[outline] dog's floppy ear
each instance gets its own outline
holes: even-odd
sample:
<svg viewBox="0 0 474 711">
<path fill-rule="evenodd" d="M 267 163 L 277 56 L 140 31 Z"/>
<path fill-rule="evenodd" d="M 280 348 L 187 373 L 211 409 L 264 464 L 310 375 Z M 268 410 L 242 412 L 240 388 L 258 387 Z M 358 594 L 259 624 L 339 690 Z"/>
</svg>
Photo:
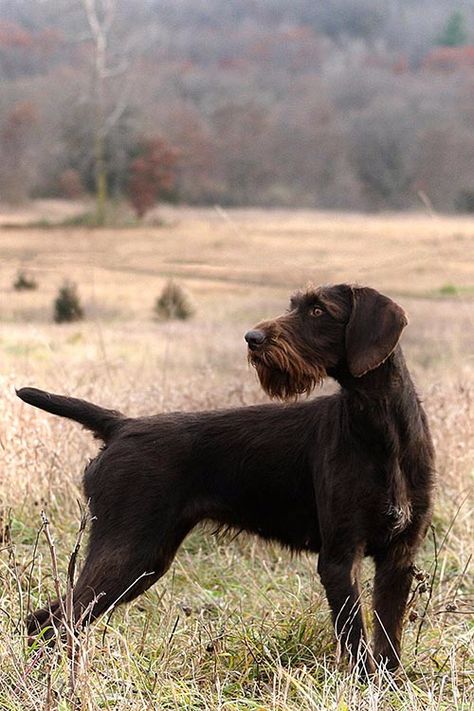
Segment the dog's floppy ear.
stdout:
<svg viewBox="0 0 474 711">
<path fill-rule="evenodd" d="M 346 356 L 349 369 L 353 376 L 359 377 L 381 365 L 395 349 L 402 332 L 408 321 L 404 310 L 392 300 L 373 289 L 366 287 L 353 287 L 352 291 L 353 299 L 352 312 L 346 328 Z"/>
</svg>

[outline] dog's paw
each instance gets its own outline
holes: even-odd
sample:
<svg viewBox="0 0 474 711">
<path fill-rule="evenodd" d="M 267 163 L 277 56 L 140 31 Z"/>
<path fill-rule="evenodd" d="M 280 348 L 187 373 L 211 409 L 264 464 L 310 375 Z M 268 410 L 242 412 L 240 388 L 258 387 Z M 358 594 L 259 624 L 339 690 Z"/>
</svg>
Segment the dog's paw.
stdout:
<svg viewBox="0 0 474 711">
<path fill-rule="evenodd" d="M 49 608 L 43 608 L 35 611 L 28 616 L 26 620 L 26 625 L 28 642 L 28 646 L 32 646 L 36 642 L 40 640 L 46 642 L 50 645 L 54 644 L 58 626 L 58 621 L 54 616 L 53 611 Z"/>
</svg>

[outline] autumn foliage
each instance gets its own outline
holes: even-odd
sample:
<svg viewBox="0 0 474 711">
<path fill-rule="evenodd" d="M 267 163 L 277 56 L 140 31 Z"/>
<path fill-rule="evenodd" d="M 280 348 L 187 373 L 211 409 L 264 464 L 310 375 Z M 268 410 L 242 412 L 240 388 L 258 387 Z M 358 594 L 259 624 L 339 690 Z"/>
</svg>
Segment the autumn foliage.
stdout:
<svg viewBox="0 0 474 711">
<path fill-rule="evenodd" d="M 138 218 L 143 218 L 147 211 L 151 209 L 164 194 L 172 190 L 175 184 L 178 152 L 159 137 L 142 140 L 139 145 L 139 154 L 130 164 L 130 176 L 128 184 L 128 196 Z"/>
<path fill-rule="evenodd" d="M 76 169 L 69 168 L 63 171 L 59 178 L 59 188 L 62 195 L 67 198 L 73 200 L 81 198 L 84 194 L 84 188 L 80 174 Z"/>
<path fill-rule="evenodd" d="M 354 211 L 422 208 L 420 189 L 438 212 L 471 209 L 474 192 L 474 17 L 470 4 L 440 0 L 393 0 L 389 3 L 367 0 L 233 2 L 222 0 L 205 0 L 206 12 L 198 12 L 196 0 L 139 3 L 135 0 L 2 0 L 0 10 L 0 202 L 13 204 L 40 197 L 96 198 L 96 208 L 88 223 L 97 225 L 116 220 L 116 207 L 123 198 L 141 218 L 159 201 L 175 198 L 192 205 L 300 207 Z M 179 148 L 179 164 L 171 147 Z M 149 38 L 160 38 L 156 48 Z"/>
</svg>

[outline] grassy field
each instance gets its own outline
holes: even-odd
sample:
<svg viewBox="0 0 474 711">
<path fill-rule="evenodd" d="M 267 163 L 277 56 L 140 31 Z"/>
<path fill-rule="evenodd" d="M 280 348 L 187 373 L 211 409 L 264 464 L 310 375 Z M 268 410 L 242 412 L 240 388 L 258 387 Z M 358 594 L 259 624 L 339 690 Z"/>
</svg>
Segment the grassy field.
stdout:
<svg viewBox="0 0 474 711">
<path fill-rule="evenodd" d="M 94 230 L 75 227 L 25 227 L 31 213 L 0 215 L 8 226 L 0 230 L 0 395 L 3 418 L 0 423 L 0 505 L 3 533 L 0 554 L 0 709 L 173 709 L 245 711 L 375 710 L 406 709 L 413 711 L 468 709 L 474 706 L 474 595 L 471 563 L 473 532 L 472 480 L 474 467 L 474 221 L 465 218 L 341 215 L 300 211 L 162 209 L 163 226 Z M 27 648 L 22 622 L 27 610 L 54 596 L 53 564 L 42 526 L 41 511 L 45 510 L 55 543 L 60 582 L 63 586 L 80 519 L 81 469 L 98 446 L 78 427 L 20 404 L 13 387 L 28 385 L 84 397 L 134 415 L 179 409 L 194 410 L 265 401 L 247 363 L 243 333 L 257 321 L 285 310 L 290 292 L 309 283 L 349 281 L 372 286 L 395 298 L 407 311 L 411 320 L 403 338 L 404 351 L 428 410 L 437 449 L 439 483 L 433 529 L 420 553 L 419 565 L 432 576 L 426 592 L 415 590 L 404 642 L 403 669 L 396 689 L 383 676 L 363 686 L 343 667 L 336 666 L 329 613 L 312 557 L 298 557 L 244 536 L 227 543 L 199 529 L 186 540 L 169 573 L 144 596 L 95 625 L 82 640 L 78 664 L 73 668 L 63 647 L 47 653 Z M 169 277 L 188 288 L 197 310 L 194 319 L 184 322 L 158 322 L 153 317 L 154 300 Z M 52 302 L 65 277 L 76 282 L 87 316 L 83 322 L 60 326 L 52 323 Z M 40 284 L 37 291 L 17 292 L 11 287 L 19 269 L 26 269 Z M 62 218 L 61 207 L 45 207 L 40 217 Z M 371 568 L 366 564 L 364 591 L 369 600 Z"/>
</svg>

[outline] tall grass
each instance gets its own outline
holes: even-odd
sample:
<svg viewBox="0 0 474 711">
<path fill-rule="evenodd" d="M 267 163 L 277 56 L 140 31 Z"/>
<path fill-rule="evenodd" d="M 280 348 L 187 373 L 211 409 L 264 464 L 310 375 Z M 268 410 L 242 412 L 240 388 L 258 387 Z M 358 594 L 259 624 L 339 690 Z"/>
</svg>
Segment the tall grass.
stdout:
<svg viewBox="0 0 474 711">
<path fill-rule="evenodd" d="M 402 670 L 397 689 L 382 674 L 367 686 L 360 684 L 346 668 L 336 666 L 329 613 L 311 556 L 294 557 L 277 547 L 243 536 L 223 541 L 201 528 L 186 540 L 169 574 L 141 598 L 100 621 L 78 642 L 79 652 L 74 665 L 62 643 L 50 651 L 40 644 L 27 648 L 23 623 L 27 611 L 45 603 L 55 592 L 54 567 L 40 512 L 46 511 L 55 545 L 60 586 L 66 591 L 66 573 L 81 517 L 78 505 L 80 473 L 87 455 L 94 450 L 86 435 L 70 425 L 21 406 L 3 382 L 2 392 L 4 473 L 2 482 L 3 538 L 0 603 L 3 632 L 0 641 L 0 704 L 5 709 L 69 708 L 94 709 L 320 709 L 468 709 L 472 691 L 472 628 L 469 623 L 474 607 L 468 569 L 472 539 L 472 503 L 468 498 L 467 482 L 472 470 L 472 437 L 474 426 L 474 387 L 448 382 L 430 394 L 428 408 L 438 449 L 440 485 L 433 530 L 428 537 L 418 564 L 434 578 L 423 593 L 415 590 L 405 636 Z M 371 571 L 367 564 L 364 595 L 368 603 Z M 221 405 L 223 393 L 216 393 L 216 406 Z M 100 399 L 99 388 L 88 396 Z"/>
<path fill-rule="evenodd" d="M 406 242 L 398 236 L 401 222 L 377 220 L 367 226 L 366 252 L 378 234 L 373 272 L 357 260 L 352 241 L 368 224 L 360 218 L 321 218 L 319 232 L 312 243 L 312 223 L 305 214 L 268 219 L 252 232 L 248 217 L 242 232 L 206 225 L 207 213 L 191 226 L 185 221 L 160 238 L 148 232 L 95 233 L 92 248 L 87 233 L 75 235 L 73 258 L 68 263 L 69 235 L 62 246 L 45 231 L 38 242 L 33 232 L 0 235 L 0 279 L 8 285 L 31 247 L 39 250 L 36 265 L 42 289 L 34 295 L 10 293 L 2 302 L 0 400 L 2 419 L 0 423 L 0 709 L 20 711 L 51 709 L 258 711 L 371 710 L 446 711 L 471 709 L 473 697 L 473 637 L 474 589 L 472 575 L 474 440 L 474 340 L 470 297 L 437 296 L 428 300 L 428 273 L 416 284 L 411 262 L 406 274 L 392 266 L 405 260 Z M 246 364 L 242 333 L 259 320 L 285 308 L 291 278 L 301 287 L 311 253 L 333 281 L 346 277 L 384 288 L 384 274 L 412 319 L 403 341 L 409 364 L 422 390 L 437 447 L 438 487 L 434 521 L 417 562 L 429 577 L 414 588 L 403 644 L 403 666 L 396 685 L 382 673 L 364 685 L 336 660 L 329 611 L 312 556 L 293 556 L 278 547 L 244 536 L 223 540 L 201 527 L 188 536 L 166 576 L 130 605 L 118 607 L 78 639 L 74 660 L 68 652 L 71 639 L 51 649 L 27 645 L 24 621 L 27 613 L 67 587 L 67 572 L 80 524 L 81 472 L 98 445 L 75 425 L 20 404 L 13 386 L 31 385 L 74 394 L 135 415 L 176 409 L 193 410 L 248 404 L 265 399 Z M 184 274 L 199 306 L 195 319 L 185 322 L 155 322 L 149 312 L 170 263 L 181 280 Z M 61 277 L 55 258 L 84 290 L 89 320 L 73 325 L 56 326 L 49 323 L 51 298 Z M 462 224 L 445 223 L 446 243 L 441 241 L 427 268 L 432 277 L 436 265 L 438 284 L 457 283 L 451 262 L 446 276 L 441 274 L 442 255 L 452 232 L 465 230 Z M 416 223 L 412 251 L 424 257 L 426 244 L 433 244 L 434 222 Z M 472 282 L 465 240 L 471 239 L 468 228 L 463 234 L 463 286 Z M 368 562 L 364 569 L 364 600 L 370 602 L 372 568 Z M 256 269 L 256 255 L 271 254 L 284 260 Z M 161 255 L 154 274 L 147 270 L 156 252 Z M 340 251 L 325 258 L 321 244 Z M 382 271 L 376 269 L 386 246 L 387 256 Z M 207 268 L 196 255 L 218 265 Z M 49 543 L 45 536 L 45 516 L 48 521 Z"/>
</svg>

